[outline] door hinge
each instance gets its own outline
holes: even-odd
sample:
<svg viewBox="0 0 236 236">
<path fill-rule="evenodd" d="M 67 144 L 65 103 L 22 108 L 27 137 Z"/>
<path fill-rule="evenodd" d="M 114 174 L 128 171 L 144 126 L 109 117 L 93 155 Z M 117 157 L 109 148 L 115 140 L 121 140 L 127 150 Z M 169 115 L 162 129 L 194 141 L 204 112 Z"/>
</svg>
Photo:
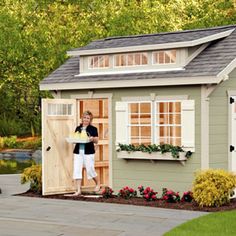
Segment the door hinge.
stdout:
<svg viewBox="0 0 236 236">
<path fill-rule="evenodd" d="M 230 145 L 230 152 L 233 152 L 235 149 L 236 148 L 232 145 Z"/>
<path fill-rule="evenodd" d="M 235 102 L 234 98 L 230 97 L 230 104 L 231 104 Z"/>
</svg>

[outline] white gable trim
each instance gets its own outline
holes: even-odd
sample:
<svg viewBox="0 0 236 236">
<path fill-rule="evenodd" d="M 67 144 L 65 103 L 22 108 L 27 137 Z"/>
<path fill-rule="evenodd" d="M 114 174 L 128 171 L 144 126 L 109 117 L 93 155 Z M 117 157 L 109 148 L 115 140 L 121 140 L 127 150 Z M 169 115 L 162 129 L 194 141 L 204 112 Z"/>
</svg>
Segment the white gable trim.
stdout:
<svg viewBox="0 0 236 236">
<path fill-rule="evenodd" d="M 216 76 L 220 79 L 223 80 L 227 80 L 228 78 L 229 73 L 233 71 L 236 67 L 236 58 L 230 62 L 225 68 L 226 69 L 224 69 Z"/>
<path fill-rule="evenodd" d="M 75 51 L 77 50 L 71 51 L 67 51 L 67 55 L 71 56 L 88 55 L 107 54 L 116 53 L 127 52 L 142 51 L 151 50 L 166 49 L 175 48 L 190 47 L 195 46 L 213 41 L 222 38 L 229 36 L 235 29 L 231 29 L 223 32 L 212 35 L 194 40 L 190 41 L 179 42 L 169 43 L 158 44 L 148 45 L 133 46 L 125 47 L 109 48 L 99 49 L 85 50 Z"/>
<path fill-rule="evenodd" d="M 66 83 L 58 83 L 44 84 L 40 84 L 40 90 L 65 90 L 88 89 L 111 88 L 116 88 L 141 87 L 164 86 L 184 85 L 205 84 L 217 84 L 220 82 L 219 78 L 213 77 L 182 77 L 180 78 L 165 78 L 147 79 L 143 79 L 133 80 L 135 79 L 127 80 L 120 80 L 98 81 L 85 81 Z"/>
</svg>

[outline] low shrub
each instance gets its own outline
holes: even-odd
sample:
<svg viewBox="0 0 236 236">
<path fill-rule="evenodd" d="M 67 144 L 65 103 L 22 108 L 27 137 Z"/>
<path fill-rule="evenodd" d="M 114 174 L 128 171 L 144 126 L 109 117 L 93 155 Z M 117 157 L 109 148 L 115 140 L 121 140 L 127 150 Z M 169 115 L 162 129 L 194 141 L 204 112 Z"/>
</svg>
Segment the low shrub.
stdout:
<svg viewBox="0 0 236 236">
<path fill-rule="evenodd" d="M 233 190 L 236 186 L 236 176 L 224 170 L 217 169 L 209 169 L 211 170 L 200 171 L 196 173 L 196 176 L 193 185 L 193 196 L 194 200 L 198 203 L 198 205 L 202 207 L 205 206 L 212 206 L 216 207 L 221 206 L 229 202 L 230 200 L 230 195 Z"/>
<path fill-rule="evenodd" d="M 3 140 L 3 146 L 7 148 L 16 148 L 17 146 L 17 136 L 12 136 L 8 137 L 4 137 Z"/>
<path fill-rule="evenodd" d="M 182 198 L 181 197 L 181 202 L 192 202 L 193 198 L 193 194 L 192 191 L 186 191 L 188 192 L 184 192 Z"/>
<path fill-rule="evenodd" d="M 114 197 L 113 196 L 113 192 L 115 192 L 111 189 L 113 188 L 111 188 L 107 186 L 106 186 L 104 190 L 103 189 L 102 194 L 103 198 L 107 198 L 106 199 Z"/>
<path fill-rule="evenodd" d="M 163 188 L 162 191 L 163 191 L 162 195 L 162 199 L 169 203 L 175 203 L 180 201 L 180 197 L 178 192 L 175 192 L 171 190 L 166 189 L 168 188 Z"/>
<path fill-rule="evenodd" d="M 30 190 L 37 193 L 41 193 L 42 191 L 42 166 L 40 165 L 32 165 L 31 167 L 25 168 L 21 176 L 21 183 L 23 184 L 29 182 L 30 182 Z"/>
<path fill-rule="evenodd" d="M 133 197 L 137 196 L 137 191 L 132 188 L 131 188 L 127 186 L 125 187 L 120 190 L 119 191 L 118 196 L 126 199 L 129 199 Z"/>
<path fill-rule="evenodd" d="M 141 184 L 138 188 L 139 191 L 141 196 L 147 201 L 153 201 L 157 199 L 156 194 L 158 193 L 156 192 L 152 189 L 149 187 L 145 188 L 144 190 L 144 188 Z"/>
</svg>

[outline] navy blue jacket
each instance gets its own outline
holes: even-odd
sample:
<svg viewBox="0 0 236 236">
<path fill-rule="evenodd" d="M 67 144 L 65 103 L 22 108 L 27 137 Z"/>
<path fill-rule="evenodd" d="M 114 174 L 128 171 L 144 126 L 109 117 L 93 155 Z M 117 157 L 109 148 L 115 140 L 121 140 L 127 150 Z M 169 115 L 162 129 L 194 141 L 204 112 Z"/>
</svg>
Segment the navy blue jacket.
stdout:
<svg viewBox="0 0 236 236">
<path fill-rule="evenodd" d="M 98 133 L 97 128 L 91 125 L 89 125 L 86 127 L 86 131 L 90 136 L 94 137 L 98 137 Z M 94 143 L 92 142 L 90 142 L 85 144 L 85 154 L 94 154 L 95 152 Z M 79 154 L 80 145 L 78 142 L 75 146 L 73 153 L 78 154 Z M 77 126 L 75 132 L 77 132 L 78 130 L 79 134 L 82 130 L 82 124 L 79 126 Z"/>
</svg>

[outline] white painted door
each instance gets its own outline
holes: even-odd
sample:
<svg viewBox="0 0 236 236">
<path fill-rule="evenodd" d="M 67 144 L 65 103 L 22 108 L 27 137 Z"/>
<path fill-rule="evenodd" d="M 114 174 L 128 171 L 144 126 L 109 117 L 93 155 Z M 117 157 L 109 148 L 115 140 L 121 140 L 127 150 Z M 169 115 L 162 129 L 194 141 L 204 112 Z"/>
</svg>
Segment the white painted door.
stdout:
<svg viewBox="0 0 236 236">
<path fill-rule="evenodd" d="M 232 171 L 236 173 L 236 96 L 232 96 L 234 97 L 230 97 L 230 101 L 231 117 L 231 143 L 229 149 L 230 153 L 229 164 L 229 170 Z"/>
<path fill-rule="evenodd" d="M 70 133 L 74 132 L 75 127 L 77 122 L 76 117 L 76 99 L 43 99 L 42 102 L 42 169 L 43 195 L 55 194 L 64 193 L 70 192 L 75 190 L 74 182 L 72 177 L 73 175 L 73 145 L 66 142 L 65 138 L 69 136 Z"/>
</svg>

